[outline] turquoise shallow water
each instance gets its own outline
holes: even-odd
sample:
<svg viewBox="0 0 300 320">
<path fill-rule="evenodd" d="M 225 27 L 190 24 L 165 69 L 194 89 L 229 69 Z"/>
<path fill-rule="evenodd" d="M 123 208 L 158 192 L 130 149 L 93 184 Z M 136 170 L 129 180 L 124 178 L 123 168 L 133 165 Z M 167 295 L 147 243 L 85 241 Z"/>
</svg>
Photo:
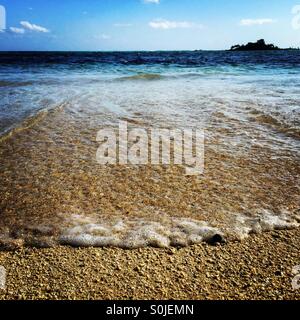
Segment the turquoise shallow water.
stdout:
<svg viewBox="0 0 300 320">
<path fill-rule="evenodd" d="M 300 53 L 296 51 L 252 52 L 227 52 L 156 52 L 66 53 L 0 53 L 0 132 L 4 133 L 18 125 L 25 119 L 41 110 L 54 108 L 65 103 L 70 105 L 70 112 L 83 117 L 98 115 L 97 120 L 103 124 L 110 124 L 121 117 L 132 117 L 133 112 L 137 113 L 141 111 L 150 118 L 153 126 L 168 123 L 179 126 L 201 126 L 209 129 L 214 127 L 221 117 L 231 118 L 242 123 L 246 122 L 268 136 L 268 140 L 273 137 L 274 145 L 287 142 L 288 147 L 296 148 L 299 136 L 300 118 Z M 248 132 L 243 131 L 237 136 L 241 139 Z"/>
<path fill-rule="evenodd" d="M 272 118 L 276 114 L 286 127 L 299 127 L 300 55 L 299 51 L 281 51 L 277 52 L 252 52 L 248 53 L 226 52 L 165 52 L 59 53 L 0 53 L 0 132 L 6 131 L 28 116 L 42 109 L 54 107 L 64 102 L 73 101 L 78 108 L 85 109 L 86 105 L 80 105 L 84 95 L 90 107 L 93 103 L 95 108 L 105 107 L 115 113 L 123 113 L 122 104 L 133 103 L 138 107 L 148 99 L 153 99 L 154 106 L 169 104 L 173 97 L 172 90 L 176 91 L 177 100 L 173 102 L 180 113 L 180 106 L 191 105 L 199 102 L 198 110 L 202 108 L 203 100 L 209 104 L 208 98 L 219 99 L 225 103 L 251 102 L 265 105 L 262 111 Z M 120 100 L 115 98 L 116 92 L 122 92 Z"/>
</svg>

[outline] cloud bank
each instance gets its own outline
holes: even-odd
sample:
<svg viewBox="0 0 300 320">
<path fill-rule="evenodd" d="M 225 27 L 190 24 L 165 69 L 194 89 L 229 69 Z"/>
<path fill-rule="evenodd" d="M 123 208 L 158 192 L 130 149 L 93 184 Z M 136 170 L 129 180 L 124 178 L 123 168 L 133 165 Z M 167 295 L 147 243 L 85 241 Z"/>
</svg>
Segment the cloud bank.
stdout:
<svg viewBox="0 0 300 320">
<path fill-rule="evenodd" d="M 150 3 L 159 4 L 160 2 L 160 0 L 143 0 L 144 3 Z"/>
<path fill-rule="evenodd" d="M 158 29 L 165 29 L 163 30 L 182 28 L 203 28 L 203 26 L 199 24 L 191 23 L 193 22 L 181 21 L 182 22 L 176 21 L 171 21 L 162 19 L 158 19 L 150 22 L 149 25 L 151 28 Z"/>
<path fill-rule="evenodd" d="M 45 33 L 49 33 L 50 31 L 44 27 L 37 25 L 31 23 L 27 21 L 21 21 L 20 23 L 24 29 L 31 31 Z"/>
<path fill-rule="evenodd" d="M 14 33 L 19 34 L 24 34 L 25 32 L 25 30 L 23 28 L 11 27 L 10 26 L 9 30 Z"/>
</svg>

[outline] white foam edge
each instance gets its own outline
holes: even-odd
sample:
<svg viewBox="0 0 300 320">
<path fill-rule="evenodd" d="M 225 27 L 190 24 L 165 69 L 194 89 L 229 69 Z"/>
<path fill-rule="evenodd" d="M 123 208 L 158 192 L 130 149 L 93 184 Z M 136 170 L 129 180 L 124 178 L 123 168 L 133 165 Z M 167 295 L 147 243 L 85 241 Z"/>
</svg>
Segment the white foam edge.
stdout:
<svg viewBox="0 0 300 320">
<path fill-rule="evenodd" d="M 218 234 L 222 235 L 222 232 L 216 228 L 209 226 L 206 222 L 189 219 L 169 218 L 166 224 L 150 221 L 146 221 L 141 219 L 129 220 L 120 220 L 113 224 L 108 222 L 92 223 L 92 219 L 79 216 L 74 217 L 79 223 L 65 230 L 59 239 L 60 244 L 84 247 L 92 246 L 97 247 L 111 246 L 125 248 L 137 248 L 150 246 L 163 248 L 171 246 L 185 246 L 210 240 L 214 235 Z"/>
<path fill-rule="evenodd" d="M 198 244 L 204 241 L 208 242 L 217 234 L 223 236 L 232 234 L 237 238 L 242 240 L 252 234 L 275 230 L 292 229 L 296 228 L 300 226 L 299 217 L 293 217 L 287 212 L 283 212 L 276 214 L 266 210 L 260 210 L 260 212 L 250 216 L 239 214 L 233 215 L 234 217 L 232 224 L 222 229 L 210 226 L 207 222 L 184 218 L 168 218 L 162 223 L 140 219 L 120 219 L 113 223 L 110 221 L 98 221 L 94 218 L 78 215 L 71 216 L 72 226 L 63 231 L 59 239 L 60 244 L 83 247 L 95 246 L 96 247 L 104 247 L 109 246 L 125 248 L 137 248 L 150 246 L 163 248 L 171 246 L 187 246 L 193 244 Z"/>
<path fill-rule="evenodd" d="M 284 211 L 278 214 L 275 214 L 267 210 L 259 210 L 261 211 L 253 216 L 247 216 L 243 214 L 236 215 L 235 220 L 233 231 L 237 235 L 239 239 L 243 240 L 251 234 L 257 234 L 270 231 L 277 230 L 281 230 L 294 229 L 299 227 L 300 225 L 298 222 L 300 217 L 291 215 L 287 212 Z"/>
</svg>

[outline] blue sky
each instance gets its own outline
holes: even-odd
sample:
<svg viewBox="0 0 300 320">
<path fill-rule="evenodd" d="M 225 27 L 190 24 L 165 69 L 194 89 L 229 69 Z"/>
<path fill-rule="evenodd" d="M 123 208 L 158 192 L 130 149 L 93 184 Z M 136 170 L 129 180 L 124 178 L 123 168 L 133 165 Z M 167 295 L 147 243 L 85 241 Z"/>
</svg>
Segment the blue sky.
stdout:
<svg viewBox="0 0 300 320">
<path fill-rule="evenodd" d="M 257 40 L 263 38 L 282 47 L 300 46 L 300 28 L 292 28 L 292 20 L 297 18 L 292 9 L 295 5 L 300 4 L 300 0 L 253 0 L 249 1 L 233 0 L 0 0 L 0 4 L 6 9 L 6 30 L 0 33 L 0 50 L 106 50 L 165 50 L 226 49 L 234 44 Z"/>
</svg>

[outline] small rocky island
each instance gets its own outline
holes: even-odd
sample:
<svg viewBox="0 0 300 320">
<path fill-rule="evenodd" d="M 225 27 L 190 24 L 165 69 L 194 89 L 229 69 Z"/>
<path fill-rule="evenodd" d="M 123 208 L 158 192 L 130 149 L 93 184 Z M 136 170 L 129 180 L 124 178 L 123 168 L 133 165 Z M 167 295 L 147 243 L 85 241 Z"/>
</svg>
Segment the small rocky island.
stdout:
<svg viewBox="0 0 300 320">
<path fill-rule="evenodd" d="M 231 47 L 230 51 L 249 51 L 274 50 L 283 50 L 278 47 L 273 45 L 274 44 L 266 44 L 264 39 L 261 39 L 254 43 L 250 42 L 246 45 L 236 45 Z"/>
</svg>

